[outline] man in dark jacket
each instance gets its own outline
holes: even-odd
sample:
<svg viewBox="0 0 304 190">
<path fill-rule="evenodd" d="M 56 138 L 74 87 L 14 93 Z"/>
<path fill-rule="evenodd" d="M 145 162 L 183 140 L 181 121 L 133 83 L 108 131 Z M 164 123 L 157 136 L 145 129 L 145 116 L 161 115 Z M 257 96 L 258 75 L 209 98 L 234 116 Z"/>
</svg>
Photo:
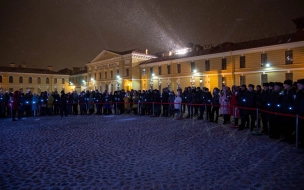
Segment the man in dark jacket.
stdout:
<svg viewBox="0 0 304 190">
<path fill-rule="evenodd" d="M 269 114 L 269 137 L 277 139 L 280 138 L 280 128 L 279 128 L 281 125 L 281 116 L 274 114 L 277 113 L 282 113 L 281 99 L 281 95 L 283 86 L 283 83 L 279 82 L 275 82 L 274 85 L 271 95 L 269 99 L 269 103 L 267 104 L 269 107 L 269 111 L 274 112 L 271 114 Z"/>
<path fill-rule="evenodd" d="M 268 87 L 269 89 L 269 83 L 263 83 L 263 89 L 260 94 L 259 97 L 259 108 L 263 110 L 267 110 L 267 108 L 269 92 Z M 264 112 L 261 112 L 261 116 L 263 127 L 262 125 L 263 131 L 261 132 L 265 133 L 268 133 L 268 114 Z"/>
<path fill-rule="evenodd" d="M 295 105 L 295 111 L 298 116 L 301 117 L 303 119 L 299 118 L 298 122 L 299 136 L 299 147 L 300 147 L 304 148 L 304 113 L 304 79 L 301 79 L 297 81 L 297 84 L 298 90 L 296 94 Z"/>
<path fill-rule="evenodd" d="M 294 87 L 292 85 L 293 82 L 290 80 L 285 80 L 284 83 L 284 90 L 282 94 L 282 110 L 284 114 L 294 115 L 295 113 L 295 109 L 294 107 L 295 103 L 295 99 L 296 91 Z M 292 134 L 294 130 L 295 132 L 295 119 L 292 117 L 285 116 L 281 116 L 282 121 L 281 124 L 281 133 L 283 137 L 282 141 L 283 140 L 284 141 L 295 142 L 293 141 L 296 139 L 292 138 Z"/>
<path fill-rule="evenodd" d="M 241 120 L 241 127 L 238 129 L 242 130 L 244 128 L 246 120 L 247 119 L 245 118 L 250 116 L 251 123 L 250 121 L 250 127 L 251 131 L 254 129 L 256 120 L 257 119 L 256 115 L 256 111 L 258 98 L 257 94 L 254 90 L 254 86 L 253 84 L 249 84 L 248 87 L 248 91 L 244 93 L 243 99 L 242 100 L 242 104 L 245 108 L 243 111 L 244 116 Z M 249 109 L 246 109 L 247 108 Z"/>
<path fill-rule="evenodd" d="M 168 88 L 164 88 L 166 89 L 163 89 L 162 98 L 161 96 L 163 109 L 162 115 L 165 117 L 168 117 L 169 115 L 169 104 L 168 106 L 169 95 Z"/>
</svg>

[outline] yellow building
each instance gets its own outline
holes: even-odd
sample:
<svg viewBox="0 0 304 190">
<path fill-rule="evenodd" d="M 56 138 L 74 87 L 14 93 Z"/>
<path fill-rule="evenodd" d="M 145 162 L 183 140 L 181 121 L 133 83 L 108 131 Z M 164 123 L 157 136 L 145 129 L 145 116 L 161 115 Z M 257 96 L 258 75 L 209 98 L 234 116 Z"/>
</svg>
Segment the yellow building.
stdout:
<svg viewBox="0 0 304 190">
<path fill-rule="evenodd" d="M 139 65 L 142 62 L 148 60 L 152 58 L 157 58 L 153 55 L 149 55 L 147 51 L 144 53 L 136 50 L 132 50 L 124 52 L 118 52 L 107 50 L 103 50 L 97 57 L 93 59 L 90 63 L 86 64 L 86 69 L 81 70 L 75 73 L 70 76 L 70 80 L 73 85 L 78 92 L 84 90 L 98 90 L 102 92 L 106 91 L 112 92 L 123 89 L 127 90 L 136 89 L 140 89 L 142 84 L 141 81 L 141 75 Z"/>
<path fill-rule="evenodd" d="M 282 82 L 286 79 L 296 80 L 304 77 L 304 28 L 303 24 L 304 18 L 299 18 L 292 20 L 296 25 L 297 29 L 296 33 L 262 39 L 236 43 L 226 42 L 216 46 L 208 45 L 193 45 L 183 49 L 170 51 L 161 53 L 156 56 L 134 50 L 123 52 L 118 52 L 106 50 L 102 51 L 95 59 L 86 65 L 88 70 L 82 70 L 71 75 L 70 80 L 77 90 L 98 90 L 103 92 L 105 90 L 112 92 L 119 89 L 131 90 L 132 88 L 137 90 L 158 89 L 160 90 L 168 86 L 173 90 L 190 86 L 206 87 L 210 89 L 224 85 L 230 86 L 235 85 L 249 84 L 260 85 L 265 82 Z"/>
<path fill-rule="evenodd" d="M 249 84 L 260 85 L 265 82 L 282 82 L 286 79 L 296 80 L 304 77 L 304 37 L 303 18 L 293 20 L 297 26 L 297 33 L 286 35 L 238 43 L 224 43 L 214 47 L 211 45 L 202 46 L 198 45 L 179 50 L 162 53 L 160 57 L 146 61 L 140 64 L 141 72 L 141 89 L 148 89 L 146 84 L 150 84 L 150 88 L 159 90 L 165 87 L 169 87 L 174 90 L 190 86 L 195 86 L 206 87 L 210 89 L 217 87 L 221 88 L 223 84 L 231 87 L 233 85 Z"/>
<path fill-rule="evenodd" d="M 69 85 L 69 73 L 59 72 L 52 71 L 52 67 L 50 65 L 47 69 L 31 68 L 27 68 L 25 64 L 23 64 L 17 67 L 14 63 L 10 63 L 10 67 L 0 67 L 0 90 L 5 91 L 14 92 L 12 91 L 20 90 L 25 93 L 30 90 L 32 93 L 36 93 L 40 94 L 41 91 L 45 91 L 50 92 L 54 91 L 69 90 L 70 86 Z"/>
</svg>

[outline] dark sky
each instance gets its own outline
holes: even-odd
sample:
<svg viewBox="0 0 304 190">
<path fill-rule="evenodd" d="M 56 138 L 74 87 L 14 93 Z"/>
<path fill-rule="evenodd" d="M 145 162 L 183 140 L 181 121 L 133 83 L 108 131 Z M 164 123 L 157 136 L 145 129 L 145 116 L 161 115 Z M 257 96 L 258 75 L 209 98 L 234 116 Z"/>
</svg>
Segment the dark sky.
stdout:
<svg viewBox="0 0 304 190">
<path fill-rule="evenodd" d="M 216 45 L 227 41 L 236 42 L 295 32 L 295 26 L 290 19 L 304 16 L 304 0 L 177 0 L 76 0 L 0 0 L 0 66 L 7 66 L 13 62 L 19 65 L 25 62 L 28 68 L 36 65 L 40 68 L 45 68 L 49 65 L 53 66 L 54 70 L 76 66 L 81 66 L 94 59 L 104 48 L 116 51 L 124 51 L 134 49 L 144 50 L 149 48 L 149 53 L 154 53 L 179 48 L 190 42 L 203 45 L 208 44 Z"/>
</svg>

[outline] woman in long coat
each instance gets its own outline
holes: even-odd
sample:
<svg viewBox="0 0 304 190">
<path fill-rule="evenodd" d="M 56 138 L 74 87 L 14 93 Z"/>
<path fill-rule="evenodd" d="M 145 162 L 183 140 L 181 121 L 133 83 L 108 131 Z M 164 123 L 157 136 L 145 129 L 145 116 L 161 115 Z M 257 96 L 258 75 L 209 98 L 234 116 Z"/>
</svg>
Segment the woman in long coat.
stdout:
<svg viewBox="0 0 304 190">
<path fill-rule="evenodd" d="M 223 116 L 224 117 L 224 121 L 223 124 L 225 124 L 229 123 L 230 117 L 230 94 L 227 87 L 225 86 L 224 85 L 223 90 L 220 96 L 220 101 L 219 101 L 221 106 L 220 108 L 220 112 Z"/>
</svg>

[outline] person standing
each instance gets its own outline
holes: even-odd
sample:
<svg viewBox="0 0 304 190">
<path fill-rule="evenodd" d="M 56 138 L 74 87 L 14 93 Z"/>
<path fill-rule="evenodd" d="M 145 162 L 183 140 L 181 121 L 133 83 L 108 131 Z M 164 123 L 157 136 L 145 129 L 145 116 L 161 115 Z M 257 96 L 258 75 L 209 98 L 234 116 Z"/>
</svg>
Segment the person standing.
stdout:
<svg viewBox="0 0 304 190">
<path fill-rule="evenodd" d="M 253 129 L 254 129 L 257 117 L 256 116 L 256 111 L 258 98 L 257 94 L 254 90 L 254 86 L 253 84 L 249 84 L 248 86 L 248 90 L 244 95 L 242 102 L 243 102 L 243 106 L 245 107 L 244 112 L 244 116 L 241 120 L 241 126 L 245 126 L 246 118 L 250 116 L 250 130 L 253 131 Z M 244 129 L 240 127 L 239 130 L 240 130 Z"/>
<path fill-rule="evenodd" d="M 304 79 L 299 79 L 297 82 L 298 92 L 297 90 L 295 101 L 295 112 L 298 116 L 303 117 L 298 119 L 299 138 L 299 147 L 304 148 L 304 112 Z"/>
<path fill-rule="evenodd" d="M 31 110 L 33 111 L 33 115 L 36 116 L 37 115 L 38 103 L 38 95 L 37 97 L 36 93 L 34 93 L 32 99 L 31 103 L 32 101 L 32 105 Z"/>
<path fill-rule="evenodd" d="M 212 122 L 218 123 L 216 122 L 218 122 L 219 112 L 220 107 L 220 103 L 219 101 L 220 97 L 219 93 L 220 91 L 216 86 L 213 90 L 212 106 L 211 117 L 209 121 Z M 214 115 L 216 112 L 215 121 L 214 119 Z"/>
<path fill-rule="evenodd" d="M 180 120 L 182 119 L 181 116 L 181 111 L 182 105 L 181 107 L 182 99 L 180 96 L 180 92 L 177 92 L 177 95 L 175 99 L 174 100 L 174 107 L 175 111 L 177 114 L 176 118 L 178 119 L 176 120 Z"/>
<path fill-rule="evenodd" d="M 12 121 L 17 121 L 16 117 L 16 113 L 19 107 L 19 98 L 20 94 L 19 96 L 19 91 L 15 91 L 12 97 L 11 96 L 10 104 L 11 102 L 12 116 Z"/>
<path fill-rule="evenodd" d="M 220 101 L 219 101 L 221 106 L 220 108 L 220 112 L 223 116 L 224 120 L 223 124 L 228 124 L 230 120 L 230 96 L 231 96 L 228 90 L 228 87 L 227 86 L 223 86 L 223 88 L 222 92 L 220 96 Z"/>
</svg>

